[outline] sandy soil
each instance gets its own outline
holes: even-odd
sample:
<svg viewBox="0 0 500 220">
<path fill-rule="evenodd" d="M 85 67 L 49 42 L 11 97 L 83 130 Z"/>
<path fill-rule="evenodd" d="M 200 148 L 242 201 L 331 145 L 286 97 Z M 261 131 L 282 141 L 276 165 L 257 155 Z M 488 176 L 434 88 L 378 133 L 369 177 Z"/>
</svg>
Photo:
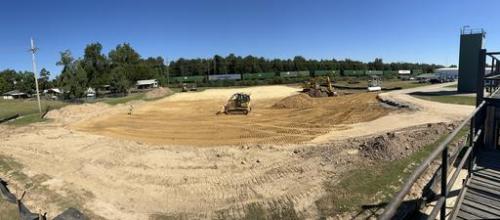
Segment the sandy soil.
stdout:
<svg viewBox="0 0 500 220">
<path fill-rule="evenodd" d="M 330 131 L 333 125 L 340 124 L 348 124 L 369 121 L 385 115 L 392 110 L 381 106 L 376 99 L 376 93 L 362 93 L 336 97 L 318 98 L 314 99 L 305 95 L 299 96 L 292 96 L 292 99 L 305 97 L 311 102 L 308 108 L 286 108 L 273 106 L 279 99 L 295 93 L 295 89 L 283 86 L 274 86 L 272 87 L 255 87 L 251 89 L 244 89 L 253 94 L 253 111 L 248 115 L 216 115 L 225 101 L 221 97 L 226 98 L 239 89 L 220 90 L 210 90 L 200 93 L 182 93 L 166 99 L 137 108 L 132 115 L 128 115 L 126 110 L 107 116 L 81 122 L 74 126 L 77 130 L 120 138 L 135 140 L 153 144 L 161 144 L 195 146 L 245 145 L 258 144 L 294 144 L 303 143 Z"/>
<path fill-rule="evenodd" d="M 395 111 L 389 113 L 373 103 L 374 94 L 359 94 L 350 99 L 343 97 L 328 99 L 322 105 L 305 109 L 274 109 L 271 104 L 286 96 L 296 94 L 297 89 L 284 86 L 270 86 L 241 89 L 222 89 L 191 93 L 178 94 L 153 102 L 139 102 L 134 104 L 136 110 L 132 117 L 127 116 L 128 105 L 110 106 L 72 106 L 49 113 L 54 122 L 42 123 L 20 128 L 0 127 L 0 155 L 12 158 L 23 166 L 22 172 L 34 180 L 29 184 L 16 182 L 15 172 L 0 173 L 13 183 L 14 192 L 29 191 L 25 199 L 29 206 L 46 211 L 52 216 L 68 206 L 77 206 L 95 218 L 116 219 L 143 219 L 172 216 L 188 219 L 243 218 L 250 203 L 273 209 L 293 204 L 292 209 L 301 215 L 313 219 L 317 217 L 315 202 L 324 195 L 323 183 L 327 179 L 340 175 L 367 159 L 358 153 L 363 142 L 359 136 L 370 135 L 419 124 L 457 120 L 473 109 L 461 106 L 440 104 L 412 98 L 403 91 L 387 93 L 383 95 L 419 106 L 417 111 Z M 243 90 L 252 93 L 256 108 L 250 116 L 214 116 L 218 106 L 222 105 L 230 94 Z M 53 200 L 54 195 L 74 202 L 63 203 Z M 206 142 L 210 145 L 240 145 L 228 146 L 199 147 L 201 142 Z M 413 142 L 418 143 L 420 136 L 415 136 Z M 174 129 L 170 127 L 175 124 L 182 125 Z M 292 143 L 308 142 L 299 146 Z M 345 108 L 359 105 L 363 108 Z M 192 114 L 194 119 L 185 119 Z M 248 132 L 246 136 L 237 133 Z M 172 138 L 174 134 L 182 138 Z"/>
</svg>

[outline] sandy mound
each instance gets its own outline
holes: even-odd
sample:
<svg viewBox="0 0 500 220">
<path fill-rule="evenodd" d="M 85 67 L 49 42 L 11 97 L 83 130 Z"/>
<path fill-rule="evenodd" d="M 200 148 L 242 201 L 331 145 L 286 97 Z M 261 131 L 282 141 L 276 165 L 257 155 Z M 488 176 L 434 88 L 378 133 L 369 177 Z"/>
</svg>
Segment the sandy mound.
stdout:
<svg viewBox="0 0 500 220">
<path fill-rule="evenodd" d="M 170 89 L 168 87 L 164 88 L 165 87 L 161 87 L 154 89 L 146 93 L 145 96 L 147 99 L 151 99 L 163 97 L 169 95 L 174 94 L 174 92 Z"/>
<path fill-rule="evenodd" d="M 454 129 L 456 125 L 443 123 L 439 123 L 437 124 L 430 124 L 422 126 L 419 128 L 410 130 L 411 132 L 406 131 L 392 132 L 370 139 L 359 146 L 365 157 L 375 160 L 384 160 L 388 161 L 403 158 L 417 151 L 422 147 L 434 142 L 446 133 Z"/>
<path fill-rule="evenodd" d="M 70 123 L 79 121 L 85 119 L 101 116 L 103 115 L 112 108 L 110 105 L 103 103 L 94 103 L 92 104 L 69 105 L 60 109 L 52 110 L 47 113 L 46 118 L 52 119 L 57 122 L 66 123 Z"/>
<path fill-rule="evenodd" d="M 272 108 L 281 109 L 297 109 L 310 108 L 314 106 L 314 99 L 309 96 L 305 94 L 298 94 L 296 95 L 290 96 L 283 99 L 275 103 L 272 107 Z"/>
</svg>

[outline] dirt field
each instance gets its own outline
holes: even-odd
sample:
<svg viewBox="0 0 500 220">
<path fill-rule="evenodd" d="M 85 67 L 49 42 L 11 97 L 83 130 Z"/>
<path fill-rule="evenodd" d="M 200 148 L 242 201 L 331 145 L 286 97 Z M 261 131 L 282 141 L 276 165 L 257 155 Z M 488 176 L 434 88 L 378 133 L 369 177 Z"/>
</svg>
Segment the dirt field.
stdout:
<svg viewBox="0 0 500 220">
<path fill-rule="evenodd" d="M 282 92 L 253 90 L 253 110 L 248 116 L 242 115 L 216 115 L 230 94 L 221 95 L 217 90 L 210 90 L 203 93 L 185 93 L 137 108 L 130 117 L 126 109 L 109 116 L 85 121 L 76 125 L 76 129 L 92 133 L 120 138 L 142 141 L 146 143 L 197 146 L 237 145 L 260 144 L 292 144 L 303 143 L 328 132 L 334 125 L 347 124 L 369 121 L 387 114 L 391 110 L 381 106 L 376 99 L 376 93 L 364 93 L 335 97 L 313 99 L 303 94 L 293 96 L 282 101 L 279 100 L 295 92 L 294 88 L 280 87 L 275 88 L 281 88 Z M 276 102 L 283 105 L 274 106 Z M 284 97 L 278 97 L 281 93 Z"/>
<path fill-rule="evenodd" d="M 71 206 L 79 208 L 95 219 L 239 219 L 263 216 L 286 219 L 302 218 L 317 219 L 319 214 L 317 203 L 325 194 L 325 181 L 335 182 L 337 177 L 355 167 L 372 159 L 364 153 L 370 146 L 373 135 L 423 124 L 458 119 L 468 112 L 466 108 L 457 110 L 456 105 L 434 105 L 427 101 L 407 98 L 405 93 L 390 93 L 391 98 L 410 102 L 421 107 L 418 111 L 386 110 L 377 103 L 373 94 L 362 94 L 326 99 L 319 103 L 307 101 L 309 108 L 298 108 L 283 98 L 296 94 L 297 89 L 284 86 L 268 86 L 239 89 L 218 89 L 196 93 L 178 94 L 153 102 L 134 102 L 135 110 L 132 118 L 127 115 L 128 105 L 109 106 L 105 104 L 70 106 L 47 114 L 54 121 L 17 128 L 0 126 L 0 175 L 10 183 L 13 190 L 18 196 L 27 191 L 25 201 L 30 209 L 47 211 L 50 218 Z M 447 129 L 443 126 L 434 132 L 426 127 L 414 128 L 396 134 L 395 139 L 387 141 L 392 147 L 386 151 L 399 156 L 412 152 L 422 144 L 431 142 Z M 215 113 L 230 95 L 237 91 L 251 92 L 255 102 L 254 112 L 247 116 L 216 116 Z M 398 149 L 401 144 L 397 140 L 416 145 Z M 377 158 L 392 158 L 390 156 L 376 154 Z M 18 165 L 6 166 L 1 162 Z M 452 111 L 452 116 L 442 117 Z M 217 146 L 213 145 L 239 145 L 235 146 Z"/>
</svg>

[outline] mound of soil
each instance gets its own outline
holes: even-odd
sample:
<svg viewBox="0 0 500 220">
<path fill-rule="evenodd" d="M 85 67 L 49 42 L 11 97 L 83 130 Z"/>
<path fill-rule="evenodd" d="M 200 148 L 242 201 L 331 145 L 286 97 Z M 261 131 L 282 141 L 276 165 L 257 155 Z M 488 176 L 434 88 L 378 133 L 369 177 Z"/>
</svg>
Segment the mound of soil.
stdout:
<svg viewBox="0 0 500 220">
<path fill-rule="evenodd" d="M 364 155 L 364 156 L 373 160 L 382 160 L 389 161 L 403 158 L 417 151 L 423 147 L 432 143 L 439 139 L 443 135 L 453 129 L 456 125 L 452 124 L 439 123 L 437 124 L 430 124 L 423 126 L 419 129 L 404 130 L 397 132 L 390 132 L 386 134 L 375 137 L 366 141 L 360 145 L 360 148 Z"/>
<path fill-rule="evenodd" d="M 151 99 L 158 98 L 173 94 L 174 92 L 170 89 L 167 87 L 160 87 L 155 89 L 154 89 L 146 93 L 145 96 L 147 99 Z"/>
<path fill-rule="evenodd" d="M 272 107 L 272 108 L 281 109 L 297 109 L 310 108 L 314 106 L 314 99 L 309 96 L 305 94 L 298 94 L 296 95 L 290 96 L 283 99 L 275 103 Z"/>
<path fill-rule="evenodd" d="M 65 123 L 70 123 L 78 121 L 85 119 L 101 116 L 105 114 L 111 107 L 110 105 L 103 103 L 94 103 L 90 104 L 86 104 L 76 105 L 69 105 L 60 109 L 52 110 L 47 113 L 46 118 L 52 119 L 58 122 Z"/>
</svg>

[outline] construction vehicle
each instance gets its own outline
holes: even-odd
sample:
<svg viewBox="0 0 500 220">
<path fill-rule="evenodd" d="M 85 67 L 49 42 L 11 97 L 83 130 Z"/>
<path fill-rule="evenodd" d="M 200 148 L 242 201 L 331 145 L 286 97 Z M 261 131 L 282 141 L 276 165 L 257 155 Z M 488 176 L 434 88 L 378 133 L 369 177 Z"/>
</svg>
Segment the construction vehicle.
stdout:
<svg viewBox="0 0 500 220">
<path fill-rule="evenodd" d="M 230 98 L 226 104 L 223 108 L 222 112 L 226 114 L 244 114 L 246 115 L 251 111 L 250 96 L 249 94 L 241 93 L 234 93 Z M 221 112 L 216 113 L 220 115 Z"/>
<path fill-rule="evenodd" d="M 327 97 L 336 96 L 338 92 L 334 91 L 330 77 L 326 76 L 328 77 L 318 77 L 311 79 L 308 81 L 304 83 L 302 92 L 307 94 L 312 97 Z"/>
<path fill-rule="evenodd" d="M 372 78 L 368 83 L 368 92 L 382 91 L 381 85 L 381 81 L 380 77 L 376 76 L 372 76 Z"/>
<path fill-rule="evenodd" d="M 191 84 L 183 83 L 182 86 L 182 92 L 195 91 L 197 91 L 197 87 L 196 84 Z"/>
</svg>

